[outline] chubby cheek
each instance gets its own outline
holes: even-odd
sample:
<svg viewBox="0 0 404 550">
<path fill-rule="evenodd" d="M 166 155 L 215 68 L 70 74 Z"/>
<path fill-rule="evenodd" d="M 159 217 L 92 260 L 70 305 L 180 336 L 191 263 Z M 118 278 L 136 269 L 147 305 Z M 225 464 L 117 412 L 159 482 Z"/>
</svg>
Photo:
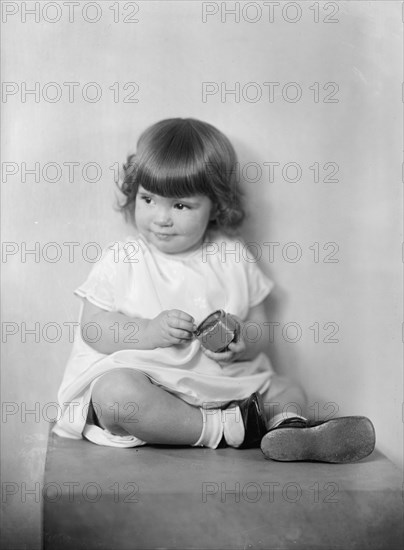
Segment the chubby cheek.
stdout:
<svg viewBox="0 0 404 550">
<path fill-rule="evenodd" d="M 183 233 L 189 236 L 196 237 L 197 237 L 201 236 L 204 232 L 205 228 L 203 223 L 194 223 L 194 219 L 192 223 L 183 223 L 181 229 Z"/>
<path fill-rule="evenodd" d="M 134 213 L 134 219 L 136 224 L 138 225 L 142 225 L 148 222 L 148 216 L 149 218 L 147 211 L 142 207 L 142 203 L 136 203 L 136 205 Z"/>
</svg>

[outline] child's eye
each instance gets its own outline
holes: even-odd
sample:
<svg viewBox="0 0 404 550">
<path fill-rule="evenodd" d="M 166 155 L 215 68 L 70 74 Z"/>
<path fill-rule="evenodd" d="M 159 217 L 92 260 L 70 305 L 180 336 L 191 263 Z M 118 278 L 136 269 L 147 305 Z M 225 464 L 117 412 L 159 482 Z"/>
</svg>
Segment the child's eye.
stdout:
<svg viewBox="0 0 404 550">
<path fill-rule="evenodd" d="M 180 209 L 178 210 L 190 209 L 190 207 L 189 206 L 182 203 L 177 203 L 176 205 L 175 203 L 175 208 Z"/>
<path fill-rule="evenodd" d="M 150 204 L 152 200 L 151 197 L 146 196 L 142 196 L 140 197 L 146 204 Z"/>
</svg>

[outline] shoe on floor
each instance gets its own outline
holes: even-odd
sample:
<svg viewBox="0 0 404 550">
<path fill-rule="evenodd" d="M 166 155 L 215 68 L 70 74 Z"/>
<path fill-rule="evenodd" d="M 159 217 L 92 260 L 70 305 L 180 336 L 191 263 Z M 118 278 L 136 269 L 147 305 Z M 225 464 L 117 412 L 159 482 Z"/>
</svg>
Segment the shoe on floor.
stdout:
<svg viewBox="0 0 404 550">
<path fill-rule="evenodd" d="M 360 460 L 371 454 L 375 447 L 375 431 L 372 423 L 368 418 L 361 416 L 347 416 L 321 422 L 303 421 L 299 419 L 292 419 L 284 421 L 281 425 L 270 430 L 263 438 L 261 442 L 261 449 L 266 459 L 281 461 L 314 461 L 334 463 L 348 463 Z"/>
<path fill-rule="evenodd" d="M 240 401 L 234 401 L 228 405 L 228 408 L 237 405 L 240 409 L 242 419 L 244 426 L 245 433 L 243 443 L 237 448 L 241 449 L 252 448 L 259 448 L 263 437 L 268 432 L 262 396 L 258 392 L 252 393 L 252 395 L 245 399 Z"/>
</svg>

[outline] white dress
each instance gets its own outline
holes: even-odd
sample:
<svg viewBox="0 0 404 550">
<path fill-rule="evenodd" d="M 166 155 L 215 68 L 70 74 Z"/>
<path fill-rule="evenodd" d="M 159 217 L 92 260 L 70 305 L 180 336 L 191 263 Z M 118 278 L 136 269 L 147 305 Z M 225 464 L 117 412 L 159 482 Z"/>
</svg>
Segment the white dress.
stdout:
<svg viewBox="0 0 404 550">
<path fill-rule="evenodd" d="M 240 239 L 231 238 L 217 232 L 207 232 L 203 245 L 198 250 L 180 255 L 165 254 L 146 241 L 141 235 L 127 238 L 125 242 L 114 243 L 105 249 L 99 262 L 95 264 L 86 281 L 74 293 L 107 311 L 118 311 L 131 317 L 154 318 L 163 310 L 180 309 L 193 316 L 197 325 L 214 310 L 220 309 L 246 320 L 250 308 L 262 302 L 272 289 L 273 283 L 260 269 Z M 155 383 L 173 393 L 191 405 L 215 408 L 233 400 L 244 399 L 256 391 L 263 393 L 268 389 L 273 370 L 267 356 L 261 352 L 253 361 L 234 362 L 222 369 L 218 363 L 208 358 L 201 350 L 198 339 L 186 344 L 150 350 L 123 350 L 107 355 L 96 351 L 81 338 L 81 330 L 76 330 L 75 340 L 58 395 L 62 413 L 54 429 L 59 436 L 81 439 L 85 425 L 93 383 L 103 374 L 118 368 L 128 368 L 142 371 Z M 134 446 L 136 442 L 114 435 L 108 444 L 115 446 Z M 88 334 L 97 336 L 94 327 L 89 327 Z"/>
</svg>

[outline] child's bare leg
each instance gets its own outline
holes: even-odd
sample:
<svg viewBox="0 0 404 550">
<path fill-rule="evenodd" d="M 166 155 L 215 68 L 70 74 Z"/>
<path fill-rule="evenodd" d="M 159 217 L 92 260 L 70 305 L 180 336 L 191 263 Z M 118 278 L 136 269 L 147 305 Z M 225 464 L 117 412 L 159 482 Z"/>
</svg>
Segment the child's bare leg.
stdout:
<svg viewBox="0 0 404 550">
<path fill-rule="evenodd" d="M 117 435 L 126 435 L 130 434 L 150 444 L 160 444 L 191 445 L 197 442 L 202 430 L 203 424 L 201 412 L 197 407 L 190 405 L 151 382 L 147 376 L 140 372 L 127 369 L 119 369 L 103 375 L 94 386 L 92 394 L 92 400 L 95 411 L 102 426 Z"/>
<path fill-rule="evenodd" d="M 271 384 L 269 388 L 263 395 L 264 405 L 267 421 L 271 421 L 278 414 L 288 416 L 284 413 L 289 413 L 289 416 L 293 415 L 306 417 L 306 413 L 307 399 L 304 390 L 296 383 L 283 376 L 275 375 L 271 380 Z"/>
</svg>

